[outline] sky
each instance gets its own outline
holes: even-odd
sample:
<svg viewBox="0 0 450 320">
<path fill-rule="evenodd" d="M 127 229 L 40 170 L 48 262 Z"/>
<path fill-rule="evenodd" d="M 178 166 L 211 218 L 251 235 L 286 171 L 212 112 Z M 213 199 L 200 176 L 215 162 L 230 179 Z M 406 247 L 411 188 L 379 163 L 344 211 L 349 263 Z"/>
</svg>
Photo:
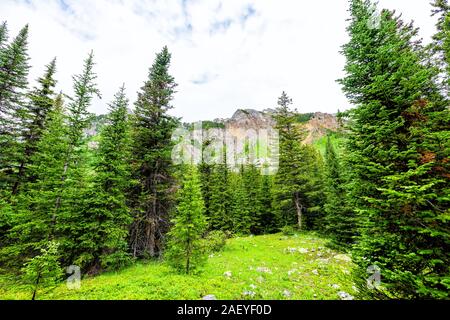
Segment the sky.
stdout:
<svg viewBox="0 0 450 320">
<path fill-rule="evenodd" d="M 210 120 L 229 117 L 239 108 L 265 109 L 274 107 L 283 89 L 293 99 L 294 105 L 300 112 L 333 112 L 351 107 L 335 80 L 342 77 L 345 58 L 339 53 L 341 46 L 349 40 L 345 30 L 348 17 L 348 0 L 113 0 L 0 0 L 0 21 L 7 20 L 11 38 L 28 22 L 30 28 L 29 53 L 31 58 L 30 83 L 35 85 L 35 79 L 43 73 L 44 67 L 53 57 L 57 57 L 57 89 L 70 95 L 72 91 L 72 75 L 81 72 L 83 62 L 90 50 L 94 50 L 98 85 L 103 98 L 94 100 L 90 111 L 99 114 L 107 113 L 107 105 L 124 82 L 132 109 L 139 89 L 143 84 L 157 52 L 166 44 L 172 54 L 171 72 L 178 85 L 171 112 L 185 121 Z M 435 30 L 435 20 L 430 15 L 430 0 L 379 0 L 379 7 L 398 10 L 406 21 L 414 20 L 424 41 L 428 42 Z"/>
</svg>

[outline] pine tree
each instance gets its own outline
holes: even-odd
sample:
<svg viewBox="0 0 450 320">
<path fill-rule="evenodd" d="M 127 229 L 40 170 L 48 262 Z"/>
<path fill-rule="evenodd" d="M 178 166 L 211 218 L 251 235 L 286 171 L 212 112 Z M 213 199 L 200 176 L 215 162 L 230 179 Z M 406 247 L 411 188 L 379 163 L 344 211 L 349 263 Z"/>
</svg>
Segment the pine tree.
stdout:
<svg viewBox="0 0 450 320">
<path fill-rule="evenodd" d="M 98 94 L 95 84 L 95 74 L 93 70 L 93 56 L 92 51 L 85 61 L 82 73 L 74 77 L 74 95 L 67 107 L 67 115 L 63 109 L 61 94 L 55 102 L 55 110 L 49 114 L 49 123 L 37 145 L 37 151 L 31 158 L 30 174 L 34 179 L 23 186 L 23 192 L 19 193 L 14 216 L 13 226 L 8 237 L 16 240 L 12 246 L 8 246 L 5 250 L 6 255 L 16 255 L 18 260 L 36 255 L 45 242 L 49 240 L 54 240 L 60 242 L 62 262 L 74 263 L 83 268 L 90 261 L 84 247 L 79 245 L 79 239 L 84 233 L 84 226 L 86 222 L 81 214 L 83 207 L 83 200 L 88 186 L 87 175 L 87 162 L 86 158 L 87 148 L 84 131 L 89 123 L 89 115 L 87 110 L 94 95 Z"/>
<path fill-rule="evenodd" d="M 20 116 L 23 111 L 25 91 L 28 85 L 27 77 L 29 71 L 28 58 L 28 25 L 26 25 L 12 42 L 1 50 L 0 60 L 0 150 L 2 150 L 0 157 L 0 189 L 10 188 L 14 181 L 14 175 L 16 174 L 19 160 L 18 156 L 20 148 L 20 138 L 22 134 L 22 128 L 20 126 Z M 6 23 L 3 23 L 1 29 L 0 36 L 6 40 Z"/>
<path fill-rule="evenodd" d="M 202 188 L 202 196 L 204 200 L 205 210 L 205 216 L 209 218 L 211 215 L 210 207 L 211 191 L 211 176 L 213 168 L 213 165 L 208 164 L 204 162 L 203 162 L 198 165 L 198 169 L 200 177 Z"/>
<path fill-rule="evenodd" d="M 435 68 L 431 68 L 423 62 L 423 48 L 414 39 L 418 31 L 410 24 L 405 24 L 389 10 L 382 11 L 380 24 L 378 28 L 369 27 L 375 9 L 369 1 L 355 0 L 350 2 L 351 22 L 348 28 L 351 41 L 342 48 L 347 60 L 346 68 L 347 76 L 341 80 L 345 94 L 357 107 L 351 112 L 352 120 L 351 132 L 347 144 L 348 162 L 351 172 L 349 193 L 352 200 L 350 204 L 359 216 L 361 235 L 352 254 L 359 268 L 360 290 L 374 297 L 445 297 L 448 292 L 448 256 L 444 252 L 448 251 L 448 225 L 444 214 L 448 207 L 448 198 L 442 194 L 446 191 L 445 177 L 446 171 L 432 173 L 439 158 L 445 159 L 446 148 L 443 138 L 448 127 L 448 110 L 434 82 L 437 72 Z M 367 267 L 375 265 L 382 269 L 383 287 L 373 290 L 366 290 Z M 440 122 L 433 116 L 438 113 L 444 120 Z M 429 153 L 427 149 L 431 144 L 436 151 Z"/>
<path fill-rule="evenodd" d="M 59 193 L 54 201 L 54 208 L 55 216 L 53 222 L 54 235 L 52 237 L 65 239 L 61 243 L 62 258 L 83 268 L 91 262 L 91 255 L 83 246 L 79 246 L 79 240 L 84 234 L 86 221 L 80 215 L 84 207 L 84 198 L 89 187 L 88 174 L 88 149 L 87 140 L 84 131 L 89 127 L 91 120 L 91 115 L 88 111 L 94 97 L 101 98 L 96 82 L 97 77 L 94 68 L 95 64 L 93 50 L 84 61 L 82 72 L 73 76 L 73 95 L 66 97 L 70 100 L 67 106 L 68 147 L 64 154 L 65 160 L 60 177 L 62 183 Z"/>
<path fill-rule="evenodd" d="M 237 234 L 245 235 L 250 233 L 252 225 L 252 218 L 250 208 L 250 202 L 245 184 L 244 185 L 243 172 L 243 168 L 238 172 L 233 172 L 229 173 L 228 178 L 228 185 L 230 197 L 230 206 L 229 204 L 231 223 L 231 231 Z"/>
<path fill-rule="evenodd" d="M 325 215 L 325 233 L 332 238 L 333 245 L 341 249 L 349 249 L 353 243 L 353 239 L 356 235 L 356 230 L 354 213 L 352 209 L 348 207 L 346 188 L 347 184 L 340 160 L 329 135 L 328 134 L 325 154 L 326 164 L 326 204 L 324 205 Z"/>
<path fill-rule="evenodd" d="M 87 127 L 88 129 L 91 120 L 91 116 L 87 109 L 91 104 L 94 97 L 101 97 L 96 82 L 97 76 L 93 69 L 95 65 L 94 60 L 94 54 L 92 50 L 86 59 L 85 59 L 82 72 L 78 75 L 73 76 L 73 87 L 74 93 L 73 97 L 68 97 L 70 101 L 68 105 L 68 111 L 70 130 L 70 135 L 72 147 L 72 151 L 76 151 L 85 142 L 83 132 Z"/>
<path fill-rule="evenodd" d="M 279 169 L 275 177 L 274 196 L 274 206 L 278 213 L 278 217 L 280 226 L 290 225 L 296 223 L 300 230 L 303 226 L 303 214 L 306 207 L 306 195 L 300 191 L 305 182 L 303 178 L 302 157 L 303 149 L 302 151 L 301 141 L 304 135 L 295 124 L 295 120 L 294 113 L 288 108 L 292 101 L 284 91 L 278 101 L 278 105 L 275 116 L 277 123 L 276 127 L 279 131 Z"/>
<path fill-rule="evenodd" d="M 438 17 L 437 28 L 438 32 L 433 36 L 433 43 L 431 47 L 432 51 L 436 55 L 435 63 L 440 67 L 443 72 L 446 72 L 445 81 L 447 88 L 447 94 L 449 93 L 450 81 L 450 6 L 447 0 L 436 0 L 433 4 L 433 16 L 437 15 Z"/>
<path fill-rule="evenodd" d="M 196 167 L 192 165 L 185 169 L 183 176 L 182 184 L 177 194 L 177 204 L 175 212 L 175 218 L 172 220 L 173 226 L 168 234 L 169 239 L 167 245 L 167 249 L 165 253 L 165 259 L 174 267 L 188 274 L 193 270 L 201 265 L 205 260 L 205 253 L 202 247 L 201 238 L 202 234 L 206 231 L 207 223 L 204 213 L 204 203 L 202 197 L 201 187 L 199 175 Z"/>
<path fill-rule="evenodd" d="M 56 70 L 56 57 L 46 66 L 46 70 L 43 76 L 37 80 L 40 86 L 34 88 L 34 90 L 27 95 L 29 100 L 22 114 L 22 127 L 24 128 L 23 137 L 24 142 L 21 149 L 20 162 L 17 177 L 12 189 L 12 193 L 13 195 L 17 193 L 20 183 L 25 180 L 26 170 L 30 163 L 30 158 L 36 151 L 36 145 L 40 138 L 43 130 L 47 121 L 47 116 L 51 110 L 54 104 L 54 97 L 55 93 L 53 90 L 56 84 L 54 77 Z"/>
<path fill-rule="evenodd" d="M 33 289 L 32 300 L 36 299 L 37 292 L 39 288 L 45 288 L 54 286 L 61 280 L 63 273 L 59 263 L 58 243 L 50 240 L 45 247 L 41 248 L 41 253 L 28 261 L 25 265 L 22 270 L 24 274 L 23 279 L 25 283 L 29 283 Z"/>
<path fill-rule="evenodd" d="M 131 230 L 130 243 L 134 256 L 155 256 L 161 253 L 164 235 L 167 231 L 169 223 L 168 215 L 173 205 L 173 190 L 174 182 L 171 155 L 173 144 L 171 136 L 179 121 L 168 114 L 175 91 L 176 84 L 174 79 L 169 73 L 171 55 L 165 46 L 162 51 L 158 53 L 149 73 L 148 79 L 139 93 L 133 118 L 132 132 L 133 146 L 133 167 L 134 177 L 138 182 L 130 194 L 133 209 L 134 221 Z"/>
<path fill-rule="evenodd" d="M 262 186 L 261 185 L 261 177 L 260 172 L 255 164 L 250 164 L 245 166 L 241 169 L 242 181 L 245 189 L 247 210 L 248 212 L 248 225 L 247 229 L 250 233 L 255 234 L 259 234 L 263 232 L 264 227 L 262 224 L 262 216 L 263 212 L 262 201 L 266 195 L 262 196 L 261 193 Z"/>
<path fill-rule="evenodd" d="M 259 194 L 261 207 L 261 216 L 260 214 L 258 225 L 260 229 L 260 232 L 266 234 L 274 232 L 277 230 L 277 221 L 274 207 L 273 206 L 273 177 L 270 175 L 263 175 L 261 178 L 261 182 Z"/>
<path fill-rule="evenodd" d="M 4 21 L 0 24 L 0 62 L 3 62 L 2 55 L 4 51 L 6 46 L 5 45 L 8 39 L 8 34 L 7 23 L 8 22 Z M 0 63 L 0 67 L 1 68 L 2 65 Z"/>
<path fill-rule="evenodd" d="M 210 178 L 210 194 L 211 194 L 209 202 L 209 222 L 210 226 L 213 230 L 232 231 L 234 227 L 232 214 L 231 203 L 230 172 L 226 164 L 226 159 L 225 163 L 217 164 L 212 166 L 212 170 Z"/>
<path fill-rule="evenodd" d="M 53 238 L 58 217 L 54 202 L 64 190 L 64 182 L 61 178 L 66 162 L 66 155 L 69 145 L 67 120 L 63 107 L 62 94 L 56 98 L 54 109 L 50 113 L 50 120 L 37 145 L 37 151 L 32 157 L 32 164 L 29 169 L 35 180 L 25 183 L 23 190 L 17 197 L 16 203 L 10 215 L 10 224 L 11 228 L 8 233 L 8 245 L 2 248 L 0 255 L 4 264 L 20 264 L 24 259 L 31 258 L 39 253 L 49 239 Z M 6 208 L 0 209 L 2 214 Z"/>
<path fill-rule="evenodd" d="M 323 231 L 324 227 L 324 210 L 323 210 L 325 194 L 324 193 L 324 168 L 323 159 L 319 151 L 314 147 L 310 145 L 302 145 L 302 166 L 303 166 L 301 178 L 304 182 L 301 189 L 301 193 L 304 194 L 304 203 L 306 204 L 305 217 L 305 228 L 310 230 Z"/>
<path fill-rule="evenodd" d="M 128 100 L 125 95 L 125 89 L 123 85 L 115 96 L 115 100 L 109 106 L 108 122 L 100 133 L 100 141 L 94 164 L 96 173 L 86 196 L 83 211 L 83 232 L 77 240 L 78 248 L 84 248 L 85 260 L 88 260 L 88 272 L 93 273 L 100 269 L 119 269 L 130 262 L 127 241 L 129 226 L 132 222 L 132 218 L 126 202 L 126 192 L 129 186 L 130 173 L 129 160 L 131 156 L 130 149 L 129 125 L 127 117 Z"/>
</svg>

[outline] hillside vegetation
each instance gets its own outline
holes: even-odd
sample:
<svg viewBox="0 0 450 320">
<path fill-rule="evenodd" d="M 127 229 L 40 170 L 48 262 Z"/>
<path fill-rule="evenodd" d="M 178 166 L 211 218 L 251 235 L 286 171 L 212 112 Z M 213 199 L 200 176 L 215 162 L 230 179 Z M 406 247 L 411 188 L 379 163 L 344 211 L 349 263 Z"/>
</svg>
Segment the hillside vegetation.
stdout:
<svg viewBox="0 0 450 320">
<path fill-rule="evenodd" d="M 64 283 L 53 289 L 38 292 L 36 299 L 200 299 L 207 295 L 213 295 L 218 299 L 337 299 L 347 296 L 343 293 L 355 294 L 350 273 L 352 265 L 347 256 L 340 254 L 325 247 L 327 241 L 311 233 L 303 233 L 290 236 L 280 234 L 244 237 L 230 239 L 222 252 L 211 254 L 204 268 L 200 273 L 192 275 L 177 274 L 163 262 L 155 261 L 137 264 L 122 271 L 106 273 L 99 276 L 82 279 L 80 290 L 69 290 Z M 29 287 L 14 283 L 12 279 L 0 278 L 0 299 L 31 299 L 31 292 Z"/>
</svg>

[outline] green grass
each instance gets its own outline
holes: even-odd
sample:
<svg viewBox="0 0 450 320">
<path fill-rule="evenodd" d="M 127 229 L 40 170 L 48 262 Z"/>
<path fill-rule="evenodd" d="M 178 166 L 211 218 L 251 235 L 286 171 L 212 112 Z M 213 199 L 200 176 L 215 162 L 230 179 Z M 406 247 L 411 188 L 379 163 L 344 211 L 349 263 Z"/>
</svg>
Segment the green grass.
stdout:
<svg viewBox="0 0 450 320">
<path fill-rule="evenodd" d="M 309 232 L 287 237 L 280 234 L 230 239 L 223 251 L 210 256 L 202 272 L 196 275 L 187 275 L 177 274 L 163 262 L 153 261 L 146 263 L 139 263 L 116 273 L 107 273 L 94 277 L 82 279 L 80 290 L 69 290 L 64 283 L 51 291 L 38 293 L 37 299 L 199 299 L 208 294 L 213 294 L 219 299 L 339 299 L 338 292 L 343 291 L 355 295 L 350 272 L 353 263 L 334 258 L 338 253 L 325 247 L 326 241 Z M 4 277 L 0 279 L 0 299 L 30 299 L 31 293 L 24 285 L 14 284 Z M 298 248 L 308 249 L 307 253 L 298 253 Z M 297 248 L 296 252 L 290 253 L 288 248 Z M 245 291 L 252 291 L 254 295 L 245 295 Z M 231 271 L 231 278 L 223 274 Z"/>
<path fill-rule="evenodd" d="M 335 149 L 338 154 L 342 152 L 343 145 L 345 142 L 345 137 L 342 136 L 342 134 L 336 133 L 331 133 L 331 142 L 333 145 Z M 322 156 L 325 156 L 326 145 L 327 141 L 327 137 L 326 135 L 314 141 L 313 145 L 318 149 Z"/>
</svg>

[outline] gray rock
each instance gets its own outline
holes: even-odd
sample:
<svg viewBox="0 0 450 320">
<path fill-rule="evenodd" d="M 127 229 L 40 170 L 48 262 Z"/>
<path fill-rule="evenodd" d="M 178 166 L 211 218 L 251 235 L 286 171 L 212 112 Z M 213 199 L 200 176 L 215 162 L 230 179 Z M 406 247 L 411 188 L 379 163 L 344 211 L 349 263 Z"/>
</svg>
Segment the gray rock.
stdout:
<svg viewBox="0 0 450 320">
<path fill-rule="evenodd" d="M 339 291 L 341 292 L 338 292 L 338 296 L 339 296 L 341 300 L 353 300 L 354 298 L 353 296 L 343 291 Z"/>
</svg>

